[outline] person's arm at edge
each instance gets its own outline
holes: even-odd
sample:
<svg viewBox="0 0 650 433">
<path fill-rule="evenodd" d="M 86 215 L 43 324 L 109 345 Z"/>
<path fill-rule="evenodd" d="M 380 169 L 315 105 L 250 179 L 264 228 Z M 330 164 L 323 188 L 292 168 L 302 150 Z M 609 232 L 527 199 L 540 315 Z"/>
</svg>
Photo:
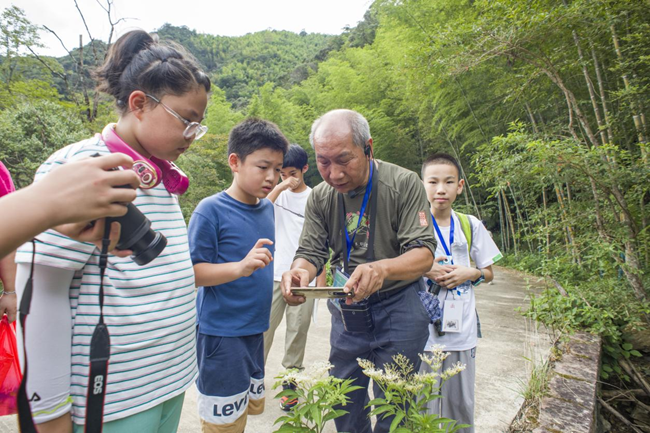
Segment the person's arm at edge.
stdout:
<svg viewBox="0 0 650 433">
<path fill-rule="evenodd" d="M 0 318 L 6 313 L 10 324 L 16 319 L 17 303 L 17 299 L 15 291 L 15 286 L 16 266 L 14 262 L 15 258 L 15 251 L 0 260 L 0 280 L 2 280 L 3 287 L 3 291 L 0 297 Z"/>
<path fill-rule="evenodd" d="M 67 223 L 93 220 L 107 216 L 123 216 L 126 212 L 126 207 L 120 203 L 135 200 L 136 190 L 125 188 L 115 188 L 115 186 L 130 184 L 136 188 L 139 180 L 137 176 L 132 170 L 106 171 L 117 166 L 132 166 L 132 158 L 122 154 L 113 154 L 96 158 L 90 158 L 65 164 L 55 169 L 38 182 L 20 190 L 0 198 L 0 240 L 0 257 L 4 257 L 35 236 L 51 227 Z"/>
</svg>

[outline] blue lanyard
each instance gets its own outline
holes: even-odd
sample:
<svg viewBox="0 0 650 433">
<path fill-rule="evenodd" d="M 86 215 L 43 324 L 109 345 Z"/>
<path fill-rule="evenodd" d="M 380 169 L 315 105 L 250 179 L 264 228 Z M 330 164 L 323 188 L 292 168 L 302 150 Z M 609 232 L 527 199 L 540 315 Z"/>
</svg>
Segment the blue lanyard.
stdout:
<svg viewBox="0 0 650 433">
<path fill-rule="evenodd" d="M 449 248 L 445 241 L 438 225 L 432 213 L 432 218 L 435 229 L 439 240 L 447 256 L 452 257 L 451 250 L 451 246 L 454 241 L 454 228 L 455 226 L 453 216 L 451 214 L 450 236 L 449 241 Z M 453 258 L 452 263 L 453 265 Z"/>
<path fill-rule="evenodd" d="M 347 251 L 347 259 L 349 262 L 352 246 L 355 238 L 363 217 L 369 198 L 372 189 L 373 171 L 374 162 L 370 159 L 370 169 L 369 180 L 367 185 L 359 215 L 357 226 L 353 236 L 350 240 L 349 234 L 347 230 L 347 225 L 344 220 L 344 228 L 346 241 Z"/>
</svg>

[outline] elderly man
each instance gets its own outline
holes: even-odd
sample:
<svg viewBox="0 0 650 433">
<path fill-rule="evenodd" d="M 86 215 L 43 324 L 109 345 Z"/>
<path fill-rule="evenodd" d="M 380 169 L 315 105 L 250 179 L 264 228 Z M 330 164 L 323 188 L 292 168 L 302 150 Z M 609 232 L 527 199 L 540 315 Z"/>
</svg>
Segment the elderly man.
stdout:
<svg viewBox="0 0 650 433">
<path fill-rule="evenodd" d="M 353 401 L 344 408 L 348 414 L 335 420 L 338 431 L 364 433 L 372 431 L 367 409 L 369 380 L 358 365 L 357 358 L 369 359 L 379 367 L 391 362 L 394 355 L 400 353 L 408 357 L 418 371 L 420 364 L 418 353 L 423 351 L 428 335 L 429 318 L 417 293 L 422 274 L 431 268 L 436 245 L 426 193 L 416 173 L 373 158 L 373 144 L 367 120 L 359 113 L 349 110 L 333 110 L 318 118 L 312 126 L 310 141 L 315 151 L 318 170 L 325 181 L 313 189 L 306 206 L 304 227 L 291 270 L 283 274 L 281 283 L 284 297 L 289 305 L 301 304 L 306 299 L 292 294 L 292 287 L 305 287 L 318 274 L 329 259 L 329 249 L 333 249 L 332 268 L 336 285 L 344 285 L 346 292 L 353 291 L 354 296 L 345 301 L 331 300 L 327 303 L 332 316 L 330 361 L 334 366 L 331 374 L 340 378 L 355 378 L 354 384 L 363 388 L 349 394 Z M 392 419 L 378 419 L 374 432 L 388 432 Z M 375 386 L 375 397 L 381 393 Z"/>
</svg>

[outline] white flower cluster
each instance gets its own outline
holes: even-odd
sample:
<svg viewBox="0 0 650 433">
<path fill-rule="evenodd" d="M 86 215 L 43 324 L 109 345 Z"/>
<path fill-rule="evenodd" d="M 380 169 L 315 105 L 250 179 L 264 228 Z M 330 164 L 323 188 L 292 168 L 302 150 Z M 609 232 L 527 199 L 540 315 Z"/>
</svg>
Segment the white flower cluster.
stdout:
<svg viewBox="0 0 650 433">
<path fill-rule="evenodd" d="M 312 387 L 317 383 L 329 379 L 329 372 L 333 367 L 333 365 L 326 361 L 322 362 L 313 363 L 308 369 L 301 370 L 295 369 L 290 369 L 280 373 L 278 377 L 282 379 L 284 382 L 291 383 L 304 389 L 308 389 Z"/>
<path fill-rule="evenodd" d="M 434 345 L 430 355 L 419 354 L 421 360 L 430 366 L 432 371 L 428 373 L 413 373 L 413 366 L 405 356 L 401 354 L 397 354 L 393 358 L 394 363 L 385 365 L 384 370 L 378 369 L 370 360 L 357 359 L 365 375 L 369 377 L 377 384 L 389 384 L 393 387 L 401 389 L 411 393 L 417 394 L 420 390 L 426 386 L 436 385 L 440 380 L 445 381 L 451 377 L 459 373 L 465 369 L 465 365 L 460 362 L 447 369 L 443 372 L 440 372 L 443 361 L 447 358 L 448 354 L 443 351 L 444 346 Z"/>
</svg>

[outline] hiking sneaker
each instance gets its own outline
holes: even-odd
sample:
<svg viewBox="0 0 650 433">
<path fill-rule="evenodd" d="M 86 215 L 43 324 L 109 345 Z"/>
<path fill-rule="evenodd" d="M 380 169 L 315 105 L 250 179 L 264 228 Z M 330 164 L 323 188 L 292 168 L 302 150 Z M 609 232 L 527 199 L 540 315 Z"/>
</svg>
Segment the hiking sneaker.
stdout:
<svg viewBox="0 0 650 433">
<path fill-rule="evenodd" d="M 298 399 L 294 397 L 295 398 L 290 398 L 286 396 L 282 396 L 280 400 L 280 407 L 283 411 L 288 412 L 294 407 L 298 404 Z M 283 384 L 283 388 L 284 390 L 289 389 L 295 390 L 295 385 L 293 384 Z"/>
</svg>

